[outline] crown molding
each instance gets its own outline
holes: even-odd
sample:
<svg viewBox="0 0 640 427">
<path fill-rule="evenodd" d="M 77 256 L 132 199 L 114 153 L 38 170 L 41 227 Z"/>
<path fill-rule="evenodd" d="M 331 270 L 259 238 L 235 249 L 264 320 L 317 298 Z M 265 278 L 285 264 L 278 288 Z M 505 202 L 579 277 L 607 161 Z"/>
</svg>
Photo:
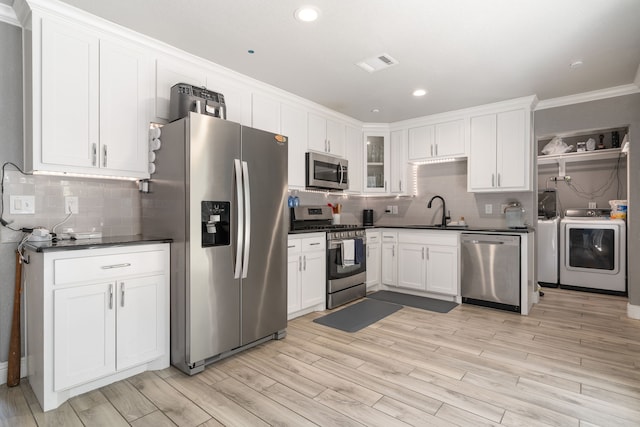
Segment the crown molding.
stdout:
<svg viewBox="0 0 640 427">
<path fill-rule="evenodd" d="M 0 4 L 0 21 L 16 26 L 21 27 L 21 25 L 17 17 L 15 12 L 11 6 L 4 4 Z"/>
<path fill-rule="evenodd" d="M 615 97 L 638 93 L 640 92 L 640 87 L 636 84 L 629 84 L 593 91 L 539 101 L 534 111 L 569 105 L 593 101 Z M 640 77 L 637 73 L 636 80 L 640 79 Z"/>
</svg>

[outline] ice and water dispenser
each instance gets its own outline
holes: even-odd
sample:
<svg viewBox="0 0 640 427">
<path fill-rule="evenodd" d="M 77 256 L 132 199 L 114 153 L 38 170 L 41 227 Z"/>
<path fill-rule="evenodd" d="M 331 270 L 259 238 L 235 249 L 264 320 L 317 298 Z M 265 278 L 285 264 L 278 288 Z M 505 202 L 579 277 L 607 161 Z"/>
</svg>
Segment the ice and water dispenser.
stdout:
<svg viewBox="0 0 640 427">
<path fill-rule="evenodd" d="M 223 246 L 230 244 L 230 201 L 201 201 L 201 225 L 202 247 Z"/>
</svg>

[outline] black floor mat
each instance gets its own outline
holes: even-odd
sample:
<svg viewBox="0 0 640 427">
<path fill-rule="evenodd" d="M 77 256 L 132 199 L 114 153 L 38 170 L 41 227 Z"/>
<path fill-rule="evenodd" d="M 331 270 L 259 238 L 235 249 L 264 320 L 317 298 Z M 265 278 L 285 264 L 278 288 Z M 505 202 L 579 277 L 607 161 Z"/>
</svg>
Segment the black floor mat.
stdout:
<svg viewBox="0 0 640 427">
<path fill-rule="evenodd" d="M 402 308 L 400 305 L 373 299 L 364 299 L 364 300 L 335 312 L 313 320 L 316 323 L 349 332 L 355 332 L 378 321 Z"/>
<path fill-rule="evenodd" d="M 378 300 L 426 310 L 433 311 L 440 313 L 446 313 L 459 305 L 454 302 L 441 300 L 425 297 L 411 295 L 388 291 L 379 291 L 368 295 L 366 297 Z"/>
</svg>

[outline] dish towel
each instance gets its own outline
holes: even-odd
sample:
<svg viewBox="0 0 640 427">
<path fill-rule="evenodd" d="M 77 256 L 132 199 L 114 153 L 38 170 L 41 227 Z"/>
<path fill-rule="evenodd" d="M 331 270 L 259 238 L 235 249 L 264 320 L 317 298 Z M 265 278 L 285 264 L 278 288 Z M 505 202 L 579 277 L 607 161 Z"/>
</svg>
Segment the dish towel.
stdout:
<svg viewBox="0 0 640 427">
<path fill-rule="evenodd" d="M 364 244 L 363 239 L 355 239 L 355 254 L 354 263 L 357 264 L 362 264 L 364 257 Z"/>
<path fill-rule="evenodd" d="M 343 267 L 351 266 L 355 265 L 355 242 L 353 238 L 348 240 L 341 240 L 342 246 L 342 263 Z"/>
</svg>

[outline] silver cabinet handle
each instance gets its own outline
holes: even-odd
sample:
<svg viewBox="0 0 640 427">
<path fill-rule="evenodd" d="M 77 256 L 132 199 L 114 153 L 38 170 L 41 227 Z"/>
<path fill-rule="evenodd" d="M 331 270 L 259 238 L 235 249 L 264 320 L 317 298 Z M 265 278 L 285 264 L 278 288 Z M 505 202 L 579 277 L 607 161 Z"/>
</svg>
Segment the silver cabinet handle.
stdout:
<svg viewBox="0 0 640 427">
<path fill-rule="evenodd" d="M 438 146 L 436 142 L 435 147 L 435 155 L 438 156 Z"/>
<path fill-rule="evenodd" d="M 434 150 L 433 145 L 430 145 L 430 155 L 432 158 L 434 154 Z"/>
<path fill-rule="evenodd" d="M 499 172 L 497 175 L 497 186 L 500 187 L 501 185 L 501 175 Z"/>
<path fill-rule="evenodd" d="M 299 271 L 302 271 L 302 257 L 300 254 L 299 259 Z"/>
<path fill-rule="evenodd" d="M 246 161 L 242 162 L 243 181 L 245 197 L 245 213 L 244 217 L 245 223 L 245 235 L 244 250 L 242 272 L 242 278 L 247 278 L 248 270 L 251 236 L 251 217 L 250 194 L 250 187 L 248 165 Z"/>
<path fill-rule="evenodd" d="M 107 167 L 107 145 L 103 145 L 103 167 Z"/>
<path fill-rule="evenodd" d="M 492 182 L 491 186 L 494 187 L 495 187 L 495 174 L 492 174 Z"/>
<path fill-rule="evenodd" d="M 316 243 L 311 243 L 308 245 L 312 246 L 319 245 L 321 244 L 318 242 L 314 242 Z"/>
<path fill-rule="evenodd" d="M 427 260 L 429 260 L 429 249 L 427 246 L 427 253 L 426 251 L 427 256 Z"/>
<path fill-rule="evenodd" d="M 385 179 L 384 184 L 384 188 L 386 192 L 387 189 L 387 182 Z"/>
<path fill-rule="evenodd" d="M 242 262 L 242 246 L 244 239 L 244 229 L 243 225 L 244 213 L 244 196 L 242 182 L 242 166 L 239 159 L 234 159 L 236 193 L 236 197 L 238 202 L 237 211 L 237 218 L 236 222 L 237 226 L 237 231 L 236 252 L 234 274 L 234 279 L 239 279 L 241 274 Z"/>
<path fill-rule="evenodd" d="M 122 268 L 131 266 L 131 263 L 123 263 L 119 264 L 107 265 L 101 266 L 101 269 L 107 269 Z"/>
<path fill-rule="evenodd" d="M 113 309 L 113 284 L 110 284 L 109 287 L 109 309 Z"/>
<path fill-rule="evenodd" d="M 328 141 L 328 152 L 331 153 L 331 142 L 330 140 L 326 140 Z"/>
<path fill-rule="evenodd" d="M 395 257 L 395 246 L 396 245 L 392 246 L 392 257 Z"/>
<path fill-rule="evenodd" d="M 95 143 L 93 143 L 91 148 L 92 152 L 91 156 L 92 158 L 92 166 L 97 166 L 97 144 Z"/>
<path fill-rule="evenodd" d="M 426 248 L 422 247 L 422 258 L 424 261 L 425 257 L 425 249 Z"/>
<path fill-rule="evenodd" d="M 370 256 L 370 250 L 368 246 L 367 248 L 367 258 L 371 257 Z"/>
<path fill-rule="evenodd" d="M 293 248 L 296 246 L 294 245 L 288 245 L 288 248 Z"/>
<path fill-rule="evenodd" d="M 399 191 L 402 192 L 402 180 L 399 180 Z"/>
<path fill-rule="evenodd" d="M 124 307 L 125 305 L 125 286 L 124 282 L 121 282 L 120 285 L 121 297 L 120 299 L 121 307 Z"/>
<path fill-rule="evenodd" d="M 325 140 L 325 152 L 329 152 L 328 144 L 328 140 L 326 138 Z"/>
<path fill-rule="evenodd" d="M 303 270 L 306 271 L 306 255 L 304 255 L 303 258 Z"/>
</svg>

